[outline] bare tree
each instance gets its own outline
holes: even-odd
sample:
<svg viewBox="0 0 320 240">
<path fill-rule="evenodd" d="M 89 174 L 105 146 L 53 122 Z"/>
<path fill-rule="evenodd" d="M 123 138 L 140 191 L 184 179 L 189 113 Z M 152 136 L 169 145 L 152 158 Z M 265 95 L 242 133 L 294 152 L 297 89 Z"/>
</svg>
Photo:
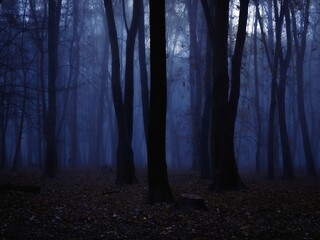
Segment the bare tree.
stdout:
<svg viewBox="0 0 320 240">
<path fill-rule="evenodd" d="M 296 64 L 297 86 L 297 95 L 298 111 L 299 117 L 302 136 L 304 150 L 308 176 L 317 176 L 315 165 L 314 157 L 312 151 L 306 115 L 304 99 L 304 63 L 305 53 L 307 42 L 307 36 L 309 24 L 310 6 L 310 0 L 306 0 L 306 4 L 302 4 L 302 8 L 303 22 L 301 31 L 298 32 L 296 13 L 292 2 L 290 6 L 292 18 L 293 32 L 296 54 Z"/>
<path fill-rule="evenodd" d="M 212 159 L 213 177 L 212 188 L 216 191 L 220 191 L 230 189 L 242 188 L 243 184 L 239 176 L 237 165 L 235 160 L 234 145 L 234 137 L 235 123 L 237 111 L 240 89 L 240 81 L 241 63 L 246 35 L 246 27 L 248 12 L 248 8 L 249 0 L 240 1 L 240 10 L 239 23 L 235 48 L 232 60 L 232 66 L 231 87 L 229 86 L 228 65 L 228 37 L 229 15 L 229 1 L 214 1 L 214 17 L 212 18 L 207 1 L 202 0 L 202 4 L 204 10 L 213 48 L 213 54 L 214 58 L 213 65 L 214 72 L 213 77 L 213 94 L 211 128 Z"/>
<path fill-rule="evenodd" d="M 150 1 L 150 50 L 151 79 L 150 94 L 150 104 L 148 130 L 147 148 L 148 160 L 148 183 L 149 187 L 148 196 L 148 203 L 153 204 L 160 202 L 169 202 L 173 201 L 173 198 L 168 180 L 167 172 L 166 159 L 166 119 L 167 89 L 166 62 L 165 17 L 165 0 L 159 0 L 157 1 Z"/>
<path fill-rule="evenodd" d="M 120 65 L 119 48 L 115 23 L 112 1 L 110 0 L 104 0 L 104 2 L 107 18 L 109 30 L 109 35 L 111 48 L 112 60 L 112 75 L 111 79 L 112 85 L 112 90 L 114 106 L 117 120 L 118 132 L 117 160 L 117 177 L 116 182 L 119 184 L 131 184 L 137 182 L 135 174 L 134 166 L 133 153 L 130 139 L 128 131 L 128 127 L 125 114 L 124 104 L 122 98 L 122 93 L 120 83 Z"/>
<path fill-rule="evenodd" d="M 44 171 L 45 176 L 53 177 L 56 175 L 58 168 L 57 150 L 56 133 L 56 106 L 57 102 L 56 97 L 56 83 L 58 71 L 58 56 L 59 34 L 59 27 L 61 8 L 61 4 L 62 0 L 49 0 L 49 7 L 48 30 L 48 94 L 48 113 L 46 118 L 45 129 L 45 135 L 47 143 L 46 150 L 45 168 Z"/>
</svg>

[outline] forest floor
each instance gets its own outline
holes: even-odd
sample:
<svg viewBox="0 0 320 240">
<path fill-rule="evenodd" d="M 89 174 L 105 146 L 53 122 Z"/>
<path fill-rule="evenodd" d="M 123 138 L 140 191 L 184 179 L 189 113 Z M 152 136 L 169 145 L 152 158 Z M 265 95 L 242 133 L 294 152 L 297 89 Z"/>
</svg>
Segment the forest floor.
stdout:
<svg viewBox="0 0 320 240">
<path fill-rule="evenodd" d="M 277 179 L 273 181 L 269 181 L 262 177 L 251 175 L 241 175 L 248 189 L 240 191 L 233 191 L 221 193 L 213 193 L 208 190 L 211 181 L 201 180 L 198 174 L 190 172 L 170 172 L 169 177 L 173 193 L 176 199 L 181 193 L 188 193 L 200 195 L 205 201 L 208 210 L 177 209 L 171 204 L 159 204 L 151 206 L 146 204 L 147 182 L 145 171 L 138 173 L 139 184 L 127 186 L 118 186 L 114 184 L 115 174 L 97 170 L 70 170 L 62 170 L 56 179 L 41 179 L 41 172 L 33 170 L 27 170 L 15 172 L 5 171 L 0 171 L 0 185 L 13 184 L 10 186 L 40 186 L 40 193 L 34 193 L 25 192 L 18 189 L 11 190 L 3 188 L 0 192 L 0 239 L 151 239 L 320 239 L 320 179 L 310 179 L 303 177 L 288 181 Z"/>
</svg>

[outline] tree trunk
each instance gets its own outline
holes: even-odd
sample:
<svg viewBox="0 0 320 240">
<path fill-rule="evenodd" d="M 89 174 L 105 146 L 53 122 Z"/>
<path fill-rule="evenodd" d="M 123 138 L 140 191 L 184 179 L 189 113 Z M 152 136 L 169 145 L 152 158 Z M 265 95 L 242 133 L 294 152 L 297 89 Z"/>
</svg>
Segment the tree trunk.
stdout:
<svg viewBox="0 0 320 240">
<path fill-rule="evenodd" d="M 173 201 L 173 198 L 168 180 L 166 160 L 166 111 L 167 95 L 166 64 L 165 15 L 165 0 L 149 1 L 150 13 L 150 56 L 151 76 L 150 99 L 149 121 L 148 130 L 147 148 L 148 160 L 148 183 L 149 189 L 147 199 L 148 203 L 153 204 L 160 202 L 169 202 Z"/>
<path fill-rule="evenodd" d="M 77 166 L 80 161 L 79 147 L 78 138 L 78 102 L 78 79 L 79 75 L 80 57 L 80 51 L 78 27 L 79 15 L 79 4 L 78 0 L 73 0 L 73 32 L 71 44 L 70 67 L 73 89 L 71 100 L 71 137 L 70 162 L 69 164 L 74 167 Z"/>
<path fill-rule="evenodd" d="M 278 68 L 278 51 L 274 51 L 274 54 L 273 53 L 274 46 L 273 29 L 272 2 L 268 0 L 268 25 L 269 35 L 268 33 L 269 48 L 267 42 L 266 35 L 264 31 L 264 25 L 262 21 L 262 18 L 259 11 L 259 5 L 257 0 L 255 0 L 257 15 L 262 37 L 262 42 L 264 46 L 268 64 L 272 76 L 271 83 L 271 95 L 269 111 L 268 128 L 268 144 L 267 157 L 268 161 L 267 166 L 268 176 L 269 180 L 274 178 L 274 137 L 275 128 L 274 123 L 276 104 L 277 78 Z M 271 59 L 271 55 L 274 55 L 273 60 Z"/>
<path fill-rule="evenodd" d="M 242 0 L 240 3 L 240 12 L 236 42 L 234 53 L 232 58 L 231 77 L 231 88 L 229 102 L 229 115 L 231 119 L 231 131 L 232 139 L 234 138 L 236 118 L 240 93 L 241 71 L 243 52 L 246 36 L 246 29 L 248 14 L 248 10 L 249 0 Z"/>
<path fill-rule="evenodd" d="M 201 178 L 205 179 L 209 179 L 212 175 L 210 159 L 209 146 L 209 141 L 210 123 L 211 119 L 210 118 L 210 113 L 212 98 L 212 85 L 210 80 L 212 77 L 212 48 L 210 43 L 210 39 L 211 38 L 207 37 L 206 63 L 204 78 L 205 86 L 205 96 L 203 112 L 202 116 L 201 129 L 200 149 L 201 169 Z"/>
<path fill-rule="evenodd" d="M 125 89 L 124 104 L 126 121 L 128 133 L 128 137 L 131 145 L 132 140 L 133 126 L 133 112 L 134 90 L 134 70 L 133 66 L 134 58 L 134 49 L 138 26 L 140 15 L 140 4 L 139 2 L 144 0 L 133 0 L 133 13 L 132 20 L 130 28 L 127 33 L 126 52 L 126 56 L 125 79 Z"/>
<path fill-rule="evenodd" d="M 37 98 L 37 107 L 38 111 L 37 115 L 38 121 L 38 157 L 39 165 L 42 169 L 43 160 L 42 162 L 43 152 L 43 147 L 42 149 L 43 141 L 43 133 L 46 134 L 46 132 L 41 130 L 45 128 L 46 123 L 47 111 L 46 97 L 45 82 L 45 75 L 44 71 L 45 63 L 45 54 L 44 43 L 46 35 L 46 21 L 39 22 L 38 17 L 36 10 L 35 0 L 29 0 L 30 7 L 32 19 L 34 22 L 36 27 L 35 32 L 35 42 L 39 52 L 39 63 L 38 67 L 39 75 L 39 90 Z M 46 4 L 43 5 L 44 10 L 43 19 L 47 18 L 47 9 Z"/>
<path fill-rule="evenodd" d="M 255 156 L 256 162 L 256 164 L 255 169 L 256 173 L 260 173 L 261 169 L 261 153 L 262 133 L 261 115 L 260 106 L 260 95 L 259 84 L 258 63 L 257 42 L 257 35 L 258 17 L 258 13 L 256 13 L 256 17 L 254 25 L 254 51 L 254 63 L 255 93 L 255 104 L 257 127 L 257 131 L 256 152 Z"/>
<path fill-rule="evenodd" d="M 27 97 L 27 71 L 29 70 L 24 69 L 23 72 L 24 91 L 23 96 L 22 104 L 21 108 L 20 119 L 17 137 L 16 142 L 16 147 L 14 156 L 13 161 L 13 170 L 16 170 L 19 164 L 21 164 L 19 161 L 20 156 L 21 144 L 23 132 L 24 125 L 25 119 L 25 113 Z M 22 59 L 24 59 L 24 56 L 21 56 Z M 24 66 L 24 63 L 21 64 Z"/>
<path fill-rule="evenodd" d="M 58 70 L 58 54 L 59 32 L 59 26 L 61 6 L 61 0 L 50 0 L 49 3 L 48 33 L 48 67 L 49 65 L 48 74 L 48 112 L 45 129 L 46 133 L 45 135 L 47 143 L 46 150 L 46 154 L 44 174 L 49 177 L 53 177 L 56 175 L 58 168 L 57 150 L 56 141 L 56 82 Z"/>
<path fill-rule="evenodd" d="M 201 89 L 200 70 L 198 40 L 197 31 L 197 25 L 198 23 L 197 18 L 198 0 L 188 0 L 186 5 L 188 10 L 189 27 L 190 31 L 189 39 L 190 43 L 189 66 L 190 95 L 190 105 L 192 112 L 192 168 L 197 171 L 200 167 L 200 158 L 199 160 L 200 152 L 199 148 L 200 146 L 200 127 L 201 93 Z"/>
<path fill-rule="evenodd" d="M 213 21 L 206 1 L 202 1 L 203 6 L 209 30 L 213 34 L 211 35 L 213 46 L 213 54 L 214 58 L 213 65 L 214 72 L 213 77 L 213 97 L 211 123 L 211 143 L 212 147 L 211 151 L 213 174 L 212 190 L 219 191 L 242 188 L 243 184 L 239 176 L 234 153 L 234 120 L 236 116 L 238 97 L 240 73 L 238 77 L 236 72 L 240 71 L 243 45 L 245 40 L 246 12 L 245 6 L 248 4 L 247 1 L 241 1 L 240 11 L 239 26 L 237 37 L 237 41 L 238 47 L 236 47 L 233 59 L 233 73 L 231 90 L 229 102 L 229 87 L 228 64 L 228 36 L 229 14 L 229 1 L 215 1 L 214 5 L 216 10 L 214 16 Z M 219 24 L 213 24 L 213 22 Z"/>
<path fill-rule="evenodd" d="M 109 30 L 109 35 L 111 47 L 112 61 L 112 78 L 111 76 L 112 87 L 113 101 L 116 115 L 118 131 L 118 143 L 116 156 L 117 160 L 117 164 L 116 181 L 117 184 L 132 184 L 137 182 L 134 166 L 133 153 L 128 133 L 123 102 L 121 89 L 120 82 L 120 70 L 119 49 L 116 29 L 114 17 L 112 1 L 110 0 L 104 0 L 104 2 L 107 18 Z"/>
<path fill-rule="evenodd" d="M 141 96 L 142 106 L 143 118 L 144 126 L 145 140 L 147 140 L 148 119 L 149 105 L 149 98 L 148 79 L 148 75 L 146 67 L 147 66 L 146 61 L 145 37 L 144 9 L 144 5 L 142 0 L 140 2 L 140 15 L 138 31 L 139 41 L 139 64 L 140 70 L 141 92 Z"/>
<path fill-rule="evenodd" d="M 302 136 L 305 157 L 307 169 L 307 174 L 312 177 L 317 176 L 314 157 L 312 151 L 308 127 L 305 110 L 304 97 L 304 62 L 309 22 L 310 6 L 310 0 L 307 0 L 305 5 L 304 12 L 303 28 L 301 32 L 300 43 L 299 42 L 299 34 L 297 30 L 297 21 L 296 19 L 293 5 L 291 5 L 291 13 L 293 20 L 293 33 L 295 45 L 296 53 L 296 61 L 297 83 L 297 95 L 298 113 L 299 117 Z"/>
<path fill-rule="evenodd" d="M 276 15 L 276 50 L 279 54 L 280 72 L 279 82 L 277 90 L 278 108 L 279 124 L 281 144 L 283 165 L 283 178 L 288 179 L 293 178 L 293 169 L 290 150 L 288 133 L 287 128 L 286 119 L 285 96 L 286 85 L 287 77 L 287 73 L 291 57 L 291 24 L 289 11 L 288 6 L 288 1 L 284 1 L 281 6 L 280 15 L 279 17 L 277 12 Z M 285 56 L 283 56 L 283 51 L 281 33 L 284 20 L 284 16 L 286 20 L 286 26 L 287 42 L 286 46 L 287 50 Z"/>
</svg>

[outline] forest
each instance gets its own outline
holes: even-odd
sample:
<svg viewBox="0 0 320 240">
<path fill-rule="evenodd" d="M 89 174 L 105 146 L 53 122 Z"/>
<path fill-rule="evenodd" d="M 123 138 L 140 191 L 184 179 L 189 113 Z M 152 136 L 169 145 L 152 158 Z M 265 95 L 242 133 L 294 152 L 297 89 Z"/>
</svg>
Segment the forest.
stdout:
<svg viewBox="0 0 320 240">
<path fill-rule="evenodd" d="M 317 107 L 320 101 L 320 2 L 315 0 L 65 0 L 0 0 L 0 239 L 220 239 L 317 239 L 320 235 L 320 182 L 318 177 L 320 166 L 320 112 Z"/>
</svg>

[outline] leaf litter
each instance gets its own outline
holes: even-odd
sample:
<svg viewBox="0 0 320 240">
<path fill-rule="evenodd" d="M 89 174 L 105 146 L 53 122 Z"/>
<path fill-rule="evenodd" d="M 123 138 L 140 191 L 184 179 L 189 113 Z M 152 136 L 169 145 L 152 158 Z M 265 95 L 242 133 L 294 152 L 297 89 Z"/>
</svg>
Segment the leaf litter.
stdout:
<svg viewBox="0 0 320 240">
<path fill-rule="evenodd" d="M 67 169 L 60 172 L 58 177 L 54 179 L 42 179 L 40 171 L 32 170 L 22 170 L 18 172 L 0 171 L 0 184 L 21 184 L 41 187 L 40 194 L 34 194 L 15 191 L 0 192 L 0 239 L 175 239 L 320 239 L 320 179 L 301 178 L 286 181 L 278 179 L 271 181 L 252 175 L 242 177 L 247 186 L 248 190 L 214 193 L 209 191 L 210 181 L 200 179 L 199 174 L 192 172 L 169 172 L 169 178 L 173 193 L 177 199 L 181 194 L 192 194 L 202 196 L 208 209 L 205 211 L 188 209 L 182 210 L 174 208 L 174 204 L 158 204 L 151 206 L 146 204 L 147 186 L 147 177 L 145 171 L 138 171 L 139 184 L 124 186 L 114 185 L 115 179 L 114 173 L 105 173 L 98 169 L 84 170 Z"/>
</svg>

